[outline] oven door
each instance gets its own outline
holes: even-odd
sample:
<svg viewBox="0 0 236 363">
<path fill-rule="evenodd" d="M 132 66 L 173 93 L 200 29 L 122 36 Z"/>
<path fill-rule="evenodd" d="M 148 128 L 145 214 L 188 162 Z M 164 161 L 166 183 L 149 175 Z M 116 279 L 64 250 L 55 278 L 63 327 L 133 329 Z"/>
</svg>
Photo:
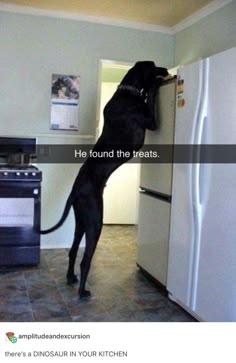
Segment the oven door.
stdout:
<svg viewBox="0 0 236 363">
<path fill-rule="evenodd" d="M 40 255 L 40 236 L 39 232 L 40 226 L 40 184 L 32 182 L 1 182 L 0 185 L 0 265 L 38 264 Z"/>
</svg>

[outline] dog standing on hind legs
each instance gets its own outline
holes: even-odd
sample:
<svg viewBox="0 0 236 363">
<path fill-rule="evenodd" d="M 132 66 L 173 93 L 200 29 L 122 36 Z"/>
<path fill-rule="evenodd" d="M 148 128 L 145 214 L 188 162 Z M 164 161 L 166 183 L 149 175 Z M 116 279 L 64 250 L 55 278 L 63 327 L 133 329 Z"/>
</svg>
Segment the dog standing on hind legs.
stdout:
<svg viewBox="0 0 236 363">
<path fill-rule="evenodd" d="M 146 129 L 153 130 L 156 128 L 155 117 L 155 97 L 157 88 L 161 83 L 164 78 L 169 76 L 167 69 L 155 66 L 154 62 L 150 61 L 138 62 L 130 69 L 121 82 L 112 98 L 107 104 L 104 109 L 104 124 L 102 133 L 92 151 L 104 156 L 97 158 L 92 155 L 85 161 L 78 173 L 67 201 L 61 218 L 57 224 L 49 229 L 40 231 L 41 234 L 46 234 L 55 230 L 61 226 L 68 215 L 70 208 L 73 207 L 75 218 L 75 231 L 73 243 L 69 253 L 69 264 L 67 274 L 67 278 L 68 284 L 79 282 L 74 272 L 75 263 L 80 242 L 85 232 L 86 239 L 86 245 L 83 258 L 80 267 L 81 273 L 80 277 L 79 292 L 80 298 L 89 297 L 91 292 L 86 289 L 86 282 L 94 252 L 101 233 L 103 220 L 103 191 L 107 181 L 111 174 L 120 166 L 132 158 L 133 152 L 141 149 L 144 143 L 145 133 Z M 114 150 L 120 150 L 126 153 L 127 157 L 107 157 L 105 153 Z"/>
</svg>

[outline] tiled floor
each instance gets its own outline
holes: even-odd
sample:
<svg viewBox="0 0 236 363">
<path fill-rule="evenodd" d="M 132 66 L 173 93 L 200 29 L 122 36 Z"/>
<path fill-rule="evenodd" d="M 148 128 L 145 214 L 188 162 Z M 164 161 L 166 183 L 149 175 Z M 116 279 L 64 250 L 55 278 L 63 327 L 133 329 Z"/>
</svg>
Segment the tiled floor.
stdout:
<svg viewBox="0 0 236 363">
<path fill-rule="evenodd" d="M 189 322 L 194 321 L 194 319 L 166 297 L 161 291 L 140 272 L 136 265 L 136 228 L 132 226 L 104 226 L 103 230 L 93 261 L 88 280 L 88 287 L 92 293 L 92 299 L 85 301 L 78 300 L 77 292 L 78 286 L 67 286 L 65 278 L 68 260 L 68 253 L 65 249 L 41 250 L 41 264 L 37 267 L 14 268 L 10 270 L 0 268 L 0 322 L 6 321 L 27 322 L 32 321 L 43 322 L 47 321 L 74 322 L 95 322 L 99 321 L 112 322 Z M 80 253 L 76 269 L 79 274 Z"/>
</svg>

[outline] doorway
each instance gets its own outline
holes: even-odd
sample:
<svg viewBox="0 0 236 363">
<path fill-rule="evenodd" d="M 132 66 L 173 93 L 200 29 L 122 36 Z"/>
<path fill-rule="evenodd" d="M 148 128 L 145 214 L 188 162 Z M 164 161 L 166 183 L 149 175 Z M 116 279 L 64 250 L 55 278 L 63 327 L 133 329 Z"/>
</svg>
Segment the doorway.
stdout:
<svg viewBox="0 0 236 363">
<path fill-rule="evenodd" d="M 104 224 L 136 224 L 138 216 L 138 201 L 139 197 L 138 193 L 140 174 L 140 165 L 138 164 L 128 163 L 123 165 L 114 172 L 109 179 L 106 187 L 104 191 Z M 114 94 L 120 82 L 129 69 L 133 66 L 133 64 L 108 60 L 100 60 L 99 65 L 98 90 L 97 102 L 96 139 L 99 137 L 102 131 L 104 121 L 103 118 L 103 110 L 106 104 Z"/>
</svg>

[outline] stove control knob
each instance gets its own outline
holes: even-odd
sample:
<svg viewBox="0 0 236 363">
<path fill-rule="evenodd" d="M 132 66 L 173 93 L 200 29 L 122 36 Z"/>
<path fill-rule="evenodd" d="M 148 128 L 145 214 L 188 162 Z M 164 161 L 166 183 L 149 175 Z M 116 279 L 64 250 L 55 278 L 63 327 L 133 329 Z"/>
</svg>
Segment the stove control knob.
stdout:
<svg viewBox="0 0 236 363">
<path fill-rule="evenodd" d="M 24 175 L 27 176 L 28 176 L 28 172 L 25 172 Z"/>
<path fill-rule="evenodd" d="M 16 172 L 16 175 L 19 176 L 20 176 L 20 172 Z"/>
<path fill-rule="evenodd" d="M 3 175 L 6 176 L 8 175 L 8 172 L 4 172 Z"/>
<path fill-rule="evenodd" d="M 34 172 L 32 172 L 32 176 L 36 176 L 36 173 Z"/>
</svg>

